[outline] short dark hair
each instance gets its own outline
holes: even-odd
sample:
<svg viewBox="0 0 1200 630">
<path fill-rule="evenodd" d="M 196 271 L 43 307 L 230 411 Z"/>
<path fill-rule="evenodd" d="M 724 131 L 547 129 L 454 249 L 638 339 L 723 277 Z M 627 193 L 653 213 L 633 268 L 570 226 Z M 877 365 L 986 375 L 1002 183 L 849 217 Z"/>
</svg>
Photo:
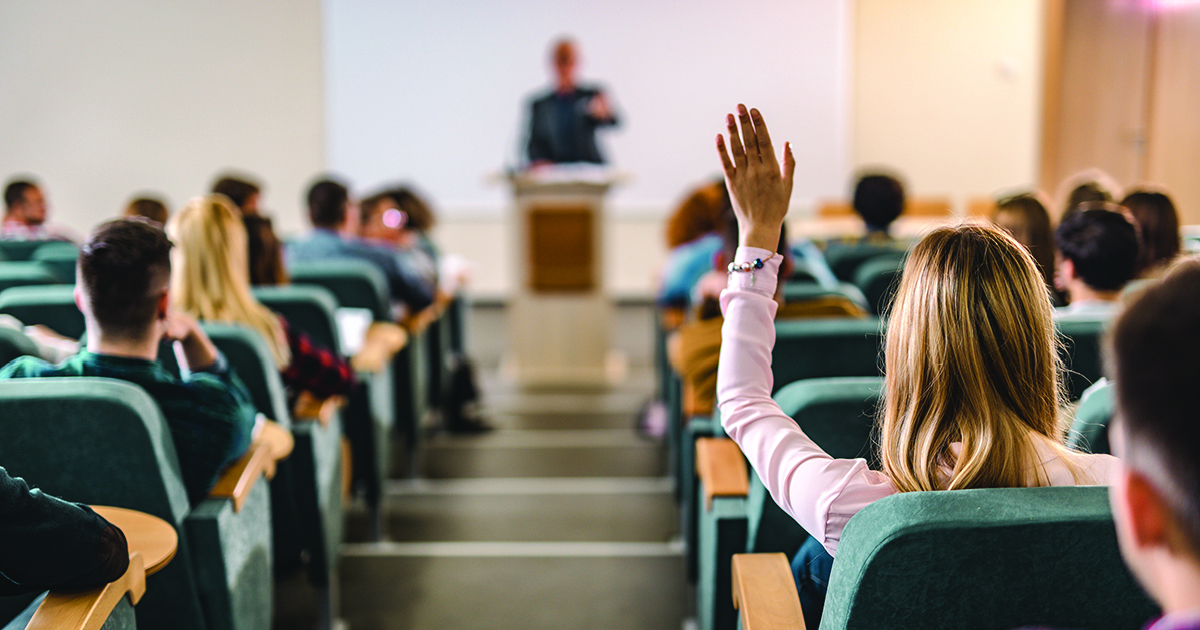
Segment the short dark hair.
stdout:
<svg viewBox="0 0 1200 630">
<path fill-rule="evenodd" d="M 329 179 L 321 179 L 312 185 L 307 194 L 307 204 L 311 223 L 316 227 L 331 228 L 337 228 L 345 221 L 346 211 L 346 205 L 349 200 L 349 192 L 346 186 L 336 181 Z"/>
<path fill-rule="evenodd" d="M 871 230 L 887 231 L 889 226 L 903 211 L 905 203 L 904 187 L 898 178 L 888 174 L 875 173 L 862 175 L 856 183 L 852 203 L 853 207 Z"/>
<path fill-rule="evenodd" d="M 92 316 L 105 334 L 125 339 L 141 339 L 153 323 L 160 294 L 169 284 L 171 243 L 161 226 L 144 218 L 136 217 L 110 221 L 102 224 L 93 231 L 82 248 L 78 258 L 78 271 Z"/>
<path fill-rule="evenodd" d="M 244 178 L 227 175 L 220 178 L 213 184 L 211 192 L 226 195 L 239 209 L 243 208 L 251 196 L 261 193 L 261 187 L 257 184 Z"/>
<path fill-rule="evenodd" d="M 282 256 L 282 246 L 274 231 L 271 218 L 260 215 L 245 215 L 242 220 L 247 232 L 248 258 L 251 283 L 255 285 L 274 285 L 287 284 L 288 278 Z"/>
<path fill-rule="evenodd" d="M 1138 238 L 1135 226 L 1111 204 L 1093 205 L 1083 204 L 1079 211 L 1066 217 L 1055 232 L 1055 243 L 1061 255 L 1072 262 L 1076 273 L 1087 286 L 1100 291 L 1118 291 L 1135 275 L 1138 256 Z"/>
<path fill-rule="evenodd" d="M 156 222 L 164 226 L 169 217 L 169 212 L 164 202 L 157 198 L 151 197 L 140 197 L 132 200 L 128 205 L 125 211 L 125 216 L 130 217 L 141 216 Z"/>
<path fill-rule="evenodd" d="M 1161 192 L 1146 190 L 1137 190 L 1127 195 L 1120 204 L 1129 210 L 1138 224 L 1140 239 L 1140 248 L 1137 274 L 1170 262 L 1179 254 L 1181 247 L 1181 237 L 1178 213 L 1170 197 Z"/>
<path fill-rule="evenodd" d="M 1193 549 L 1200 549 L 1200 457 L 1200 423 L 1196 422 L 1195 384 L 1200 378 L 1200 307 L 1200 260 L 1188 259 L 1173 266 L 1161 281 L 1153 281 L 1140 291 L 1115 321 L 1106 343 L 1108 371 L 1115 381 L 1118 425 L 1125 438 L 1125 461 L 1151 478 L 1179 521 Z"/>
<path fill-rule="evenodd" d="M 24 196 L 26 191 L 32 188 L 37 188 L 37 185 L 31 181 L 23 179 L 18 179 L 8 183 L 5 189 L 4 196 L 6 207 L 9 210 L 19 203 L 24 202 Z"/>
</svg>

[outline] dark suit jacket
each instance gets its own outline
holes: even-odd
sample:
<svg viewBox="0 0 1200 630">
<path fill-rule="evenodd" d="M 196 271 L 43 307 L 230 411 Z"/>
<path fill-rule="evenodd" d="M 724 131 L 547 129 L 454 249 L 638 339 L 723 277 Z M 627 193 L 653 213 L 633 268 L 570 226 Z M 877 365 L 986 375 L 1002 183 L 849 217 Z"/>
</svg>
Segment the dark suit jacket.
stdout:
<svg viewBox="0 0 1200 630">
<path fill-rule="evenodd" d="M 596 128 L 604 126 L 617 125 L 615 114 L 605 119 L 595 118 L 588 113 L 588 106 L 592 98 L 602 91 L 594 87 L 577 86 L 574 92 L 564 97 L 568 102 L 572 114 L 569 123 L 564 124 L 559 120 L 560 98 L 554 90 L 531 101 L 527 149 L 528 158 L 531 162 L 544 160 L 556 163 L 582 162 L 599 163 L 605 162 L 598 149 L 595 137 Z"/>
</svg>

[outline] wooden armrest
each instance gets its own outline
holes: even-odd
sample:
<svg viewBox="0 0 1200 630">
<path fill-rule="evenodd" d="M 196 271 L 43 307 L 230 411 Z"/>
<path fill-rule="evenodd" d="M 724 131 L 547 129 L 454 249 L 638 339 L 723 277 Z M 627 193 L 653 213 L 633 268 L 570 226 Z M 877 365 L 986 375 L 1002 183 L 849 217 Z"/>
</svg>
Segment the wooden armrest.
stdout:
<svg viewBox="0 0 1200 630">
<path fill-rule="evenodd" d="M 361 350 L 350 360 L 353 368 L 356 372 L 378 373 L 383 371 L 394 356 L 407 345 L 409 338 L 408 331 L 396 324 L 388 322 L 372 322 L 365 335 Z"/>
<path fill-rule="evenodd" d="M 736 443 L 727 438 L 698 438 L 695 444 L 697 474 L 703 483 L 706 510 L 711 507 L 713 496 L 747 496 L 749 489 L 748 473 L 744 457 Z"/>
<path fill-rule="evenodd" d="M 322 399 L 317 398 L 307 391 L 302 391 L 298 398 L 293 411 L 293 419 L 297 421 L 318 421 L 324 426 L 329 426 L 335 414 L 340 407 L 345 404 L 345 398 L 338 396 Z"/>
<path fill-rule="evenodd" d="M 82 593 L 66 594 L 50 593 L 40 605 L 25 630 L 100 630 L 119 601 L 128 593 L 131 604 L 136 604 L 144 593 L 146 576 L 142 555 L 138 552 L 132 552 L 127 572 L 115 581 L 99 589 Z"/>
<path fill-rule="evenodd" d="M 401 324 L 408 330 L 411 335 L 417 335 L 421 334 L 434 322 L 441 316 L 444 307 L 435 302 L 434 304 L 418 312 L 405 317 Z"/>
<path fill-rule="evenodd" d="M 734 554 L 732 560 L 733 604 L 739 610 L 743 630 L 804 630 L 805 626 L 794 578 L 786 555 L 782 553 L 763 553 L 759 554 Z"/>
<path fill-rule="evenodd" d="M 264 441 L 252 442 L 246 453 L 223 471 L 209 494 L 210 498 L 227 498 L 232 500 L 235 513 L 241 509 L 255 483 L 266 474 L 268 468 L 274 469 L 274 460 L 271 446 Z"/>
</svg>

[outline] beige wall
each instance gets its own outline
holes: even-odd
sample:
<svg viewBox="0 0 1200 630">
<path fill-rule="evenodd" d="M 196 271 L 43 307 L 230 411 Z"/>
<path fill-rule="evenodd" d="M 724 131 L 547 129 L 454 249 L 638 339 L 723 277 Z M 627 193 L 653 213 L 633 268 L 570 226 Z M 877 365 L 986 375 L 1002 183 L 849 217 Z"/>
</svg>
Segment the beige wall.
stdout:
<svg viewBox="0 0 1200 630">
<path fill-rule="evenodd" d="M 245 169 L 267 181 L 266 203 L 277 212 L 285 230 L 300 226 L 299 193 L 307 179 L 322 168 L 323 90 L 320 0 L 213 0 L 204 2 L 127 0 L 42 0 L 0 3 L 0 135 L 0 179 L 31 172 L 44 182 L 51 206 L 51 218 L 83 230 L 117 213 L 135 191 L 151 190 L 166 195 L 173 209 L 209 186 L 216 171 L 230 167 Z"/>
<path fill-rule="evenodd" d="M 960 210 L 970 197 L 990 194 L 999 189 L 1031 185 L 1037 177 L 1042 63 L 1042 0 L 857 0 L 854 8 L 852 158 L 856 168 L 886 164 L 905 175 L 911 195 L 950 197 Z"/>
</svg>

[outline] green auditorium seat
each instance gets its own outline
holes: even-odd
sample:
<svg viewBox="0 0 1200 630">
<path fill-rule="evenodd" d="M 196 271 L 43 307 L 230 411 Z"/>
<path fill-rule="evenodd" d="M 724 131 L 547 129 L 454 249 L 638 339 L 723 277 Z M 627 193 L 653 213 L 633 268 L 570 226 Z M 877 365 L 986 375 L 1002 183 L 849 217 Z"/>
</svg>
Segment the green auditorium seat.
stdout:
<svg viewBox="0 0 1200 630">
<path fill-rule="evenodd" d="M 49 267 L 40 262 L 24 261 L 20 262 L 0 262 L 0 291 L 13 287 L 61 284 L 60 280 Z"/>
<path fill-rule="evenodd" d="M 782 552 L 792 557 L 809 534 L 776 504 L 755 472 L 750 470 L 748 495 L 741 497 L 714 497 L 710 508 L 701 512 L 698 528 L 698 573 L 697 594 L 698 618 L 702 630 L 731 629 L 736 626 L 736 612 L 728 595 L 732 587 L 728 568 L 734 554 L 746 552 Z M 882 378 L 878 377 L 812 379 L 791 383 L 774 395 L 784 413 L 792 417 L 806 434 L 832 456 L 838 458 L 865 458 L 877 468 L 872 438 L 875 422 L 875 413 L 882 391 Z"/>
<path fill-rule="evenodd" d="M 383 273 L 373 264 L 368 261 L 356 259 L 343 260 L 327 260 L 316 262 L 298 262 L 291 265 L 288 270 L 293 284 L 310 284 L 324 287 L 332 293 L 338 305 L 344 307 L 369 309 L 376 321 L 392 321 L 387 280 Z"/>
<path fill-rule="evenodd" d="M 367 502 L 378 521 L 381 503 L 382 481 L 388 475 L 392 453 L 393 406 L 391 397 L 400 395 L 389 387 L 386 369 L 381 379 L 378 375 L 363 375 L 368 387 L 355 393 L 343 413 L 343 429 L 358 454 L 354 461 L 356 479 L 364 479 L 367 485 Z M 276 287 L 255 287 L 254 292 L 256 298 L 269 308 L 283 315 L 289 323 L 308 333 L 315 343 L 341 351 L 335 312 L 338 305 L 331 292 L 320 286 L 296 284 Z"/>
<path fill-rule="evenodd" d="M 158 516 L 175 526 L 180 538 L 177 555 L 164 569 L 148 578 L 146 595 L 136 609 L 139 627 L 146 629 L 211 629 L 266 630 L 271 627 L 272 593 L 270 490 L 267 483 L 254 483 L 243 503 L 227 498 L 209 498 L 189 507 L 170 431 L 155 402 L 140 387 L 114 379 L 77 377 L 0 381 L 0 458 L 11 475 L 25 477 L 47 493 L 80 502 L 130 508 Z"/>
<path fill-rule="evenodd" d="M 5 327 L 0 327 L 0 366 L 5 365 L 20 356 L 39 356 L 38 349 L 35 343 L 22 332 L 17 330 Z"/>
<path fill-rule="evenodd" d="M 871 504 L 849 520 L 836 555 L 820 628 L 826 630 L 867 628 L 980 629 L 1007 629 L 1021 627 L 1084 628 L 1095 630 L 1140 628 L 1156 614 L 1156 608 L 1126 569 L 1119 554 L 1106 487 L 1049 487 L 1041 488 L 959 490 L 947 492 L 915 492 L 893 495 Z"/>
<path fill-rule="evenodd" d="M 84 317 L 75 304 L 73 286 L 59 284 L 55 285 L 14 287 L 0 292 L 0 313 L 11 315 L 27 325 L 42 324 L 60 334 L 77 340 L 85 334 L 85 326 Z"/>
<path fill-rule="evenodd" d="M 864 376 L 879 376 L 882 372 L 882 352 L 883 326 L 879 319 L 830 318 L 826 319 L 786 320 L 775 321 L 776 342 L 772 350 L 772 368 L 775 392 L 791 382 L 811 378 Z"/>
<path fill-rule="evenodd" d="M 865 311 L 873 312 L 866 297 L 858 287 L 850 283 L 843 282 L 833 286 L 824 286 L 819 284 L 807 282 L 794 282 L 790 280 L 785 285 L 783 294 L 785 302 L 792 302 L 808 300 L 826 297 L 844 297 L 859 306 Z"/>
<path fill-rule="evenodd" d="M 1073 449 L 1094 453 L 1111 453 L 1108 428 L 1114 413 L 1115 403 L 1115 391 L 1113 385 L 1106 380 L 1101 380 L 1084 392 L 1067 437 L 1067 445 Z"/>
<path fill-rule="evenodd" d="M 52 272 L 59 282 L 66 284 L 74 284 L 76 280 L 76 265 L 80 249 L 72 243 L 66 242 L 51 242 L 43 244 L 32 253 L 30 260 L 41 263 Z"/>
<path fill-rule="evenodd" d="M 1101 345 L 1101 339 L 1111 317 L 1065 315 L 1055 315 L 1055 325 L 1063 342 L 1061 353 L 1066 371 L 1064 378 L 1070 400 L 1078 400 L 1084 391 L 1103 376 L 1103 361 Z"/>
<path fill-rule="evenodd" d="M 870 258 L 859 265 L 855 273 L 853 282 L 864 294 L 869 305 L 868 311 L 879 317 L 884 316 L 889 308 L 896 290 L 899 286 L 900 279 L 905 260 L 904 254 L 894 253 Z"/>
<path fill-rule="evenodd" d="M 257 410 L 292 431 L 295 443 L 291 457 L 279 463 L 275 477 L 271 483 L 275 557 L 277 565 L 296 566 L 300 553 L 307 552 L 309 580 L 318 591 L 322 616 L 333 611 L 331 582 L 336 576 L 343 521 L 342 494 L 341 433 L 337 413 L 328 427 L 317 421 L 293 421 L 282 381 L 266 343 L 259 333 L 243 326 L 206 322 L 202 328 L 221 351 L 250 391 Z"/>
<path fill-rule="evenodd" d="M 829 244 L 824 251 L 825 258 L 831 270 L 838 279 L 843 282 L 853 282 L 858 268 L 864 262 L 874 257 L 891 254 L 902 253 L 907 249 L 908 243 L 903 241 L 884 241 L 882 242 L 866 242 L 858 243 L 834 242 Z"/>
<path fill-rule="evenodd" d="M 12 261 L 29 261 L 37 250 L 44 245 L 62 241 L 46 240 L 0 240 L 0 254 L 3 260 Z"/>
</svg>

